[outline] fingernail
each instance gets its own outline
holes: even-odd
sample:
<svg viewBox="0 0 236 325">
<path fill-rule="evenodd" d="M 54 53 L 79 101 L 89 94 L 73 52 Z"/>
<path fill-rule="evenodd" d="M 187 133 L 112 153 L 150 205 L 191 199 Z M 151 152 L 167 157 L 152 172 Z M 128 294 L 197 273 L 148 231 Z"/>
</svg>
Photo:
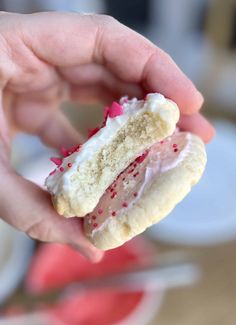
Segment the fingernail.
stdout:
<svg viewBox="0 0 236 325">
<path fill-rule="evenodd" d="M 78 251 L 91 262 L 93 263 L 97 263 L 102 260 L 103 256 L 104 256 L 104 252 L 99 250 L 92 246 L 93 247 L 81 247 L 80 245 L 72 244 L 71 243 L 72 248 Z"/>
<path fill-rule="evenodd" d="M 199 104 L 202 106 L 204 102 L 204 98 L 202 93 L 201 92 L 197 90 L 198 95 L 199 99 Z"/>
<path fill-rule="evenodd" d="M 208 121 L 207 120 L 208 124 L 208 131 L 206 136 L 204 140 L 205 143 L 209 143 L 215 136 L 216 135 L 216 131 L 213 125 Z"/>
<path fill-rule="evenodd" d="M 83 252 L 87 255 L 86 256 L 91 262 L 96 263 L 100 262 L 102 259 L 104 255 L 104 252 L 99 250 L 95 248 L 93 249 L 88 249 Z"/>
<path fill-rule="evenodd" d="M 195 88 L 195 89 L 194 93 L 193 91 L 191 97 L 189 98 L 191 103 L 187 106 L 183 112 L 184 114 L 189 115 L 190 115 L 200 110 L 203 105 L 204 101 L 204 97 L 203 97 L 202 93 Z"/>
<path fill-rule="evenodd" d="M 100 262 L 103 258 L 105 253 L 102 251 L 98 251 L 98 250 L 92 254 L 91 254 L 90 258 L 91 256 L 91 262 L 96 263 Z"/>
</svg>

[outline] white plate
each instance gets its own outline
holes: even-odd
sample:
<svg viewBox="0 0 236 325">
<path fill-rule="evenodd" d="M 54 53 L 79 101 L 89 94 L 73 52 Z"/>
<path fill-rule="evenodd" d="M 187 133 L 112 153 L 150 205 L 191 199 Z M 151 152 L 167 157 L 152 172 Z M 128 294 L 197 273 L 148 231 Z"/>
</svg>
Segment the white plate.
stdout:
<svg viewBox="0 0 236 325">
<path fill-rule="evenodd" d="M 32 240 L 28 237 L 22 233 L 14 229 L 3 221 L 0 220 L 0 282 L 1 286 L 0 295 L 0 304 L 4 302 L 5 299 L 13 293 L 16 288 L 19 284 L 23 277 L 28 266 L 28 264 L 32 254 L 34 245 Z"/>
<path fill-rule="evenodd" d="M 226 122 L 216 122 L 217 136 L 207 147 L 208 161 L 205 173 L 199 184 L 195 186 L 191 192 L 175 209 L 170 215 L 158 224 L 150 228 L 148 232 L 150 237 L 173 243 L 196 245 L 204 245 L 221 243 L 236 238 L 236 142 L 236 126 Z"/>
</svg>

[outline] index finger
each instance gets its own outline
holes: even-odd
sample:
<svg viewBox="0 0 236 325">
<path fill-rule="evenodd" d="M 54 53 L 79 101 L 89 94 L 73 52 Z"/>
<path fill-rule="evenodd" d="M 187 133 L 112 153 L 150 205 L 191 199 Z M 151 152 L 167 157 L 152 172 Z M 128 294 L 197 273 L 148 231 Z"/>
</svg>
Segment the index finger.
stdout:
<svg viewBox="0 0 236 325">
<path fill-rule="evenodd" d="M 73 13 L 41 13 L 37 14 L 29 15 L 23 19 L 21 25 L 23 29 L 26 44 L 33 49 L 37 56 L 43 60 L 59 67 L 69 67 L 94 62 L 102 64 L 109 68 L 119 79 L 129 82 L 134 82 L 140 84 L 148 92 L 160 92 L 177 103 L 180 109 L 183 114 L 191 114 L 197 112 L 200 108 L 203 102 L 203 97 L 197 90 L 194 85 L 167 54 L 145 38 L 139 34 L 128 28 L 109 16 L 89 15 L 81 15 Z"/>
<path fill-rule="evenodd" d="M 47 242 L 56 242 L 65 244 L 69 244 L 76 248 L 86 257 L 95 262 L 100 260 L 104 253 L 95 248 L 83 234 L 79 218 L 75 218 L 67 219 L 60 216 L 54 211 L 48 194 L 36 185 L 24 179 L 12 171 L 6 171 L 1 177 L 5 185 L 4 190 L 1 188 L 0 195 L 0 207 L 1 217 L 8 223 L 20 230 L 25 232 L 32 238 Z M 9 193 L 15 193 L 13 200 L 12 197 Z M 2 171 L 5 169 L 1 166 Z"/>
</svg>

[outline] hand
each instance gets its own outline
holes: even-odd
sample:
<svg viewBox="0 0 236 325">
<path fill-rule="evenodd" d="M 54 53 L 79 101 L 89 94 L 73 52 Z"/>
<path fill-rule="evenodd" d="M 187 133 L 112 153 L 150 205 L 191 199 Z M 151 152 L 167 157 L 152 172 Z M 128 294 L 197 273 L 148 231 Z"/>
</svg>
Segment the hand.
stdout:
<svg viewBox="0 0 236 325">
<path fill-rule="evenodd" d="M 102 257 L 102 253 L 95 249 L 82 234 L 80 219 L 76 218 L 66 219 L 57 215 L 52 206 L 49 194 L 30 182 L 17 175 L 10 165 L 10 143 L 12 135 L 19 130 L 37 135 L 46 144 L 56 148 L 63 146 L 72 146 L 80 141 L 79 135 L 67 121 L 57 108 L 65 98 L 81 101 L 99 100 L 109 102 L 125 94 L 141 97 L 146 93 L 157 91 L 174 100 L 179 106 L 182 115 L 180 124 L 183 129 L 190 130 L 198 134 L 207 142 L 213 136 L 213 128 L 198 112 L 203 102 L 202 96 L 187 77 L 179 69 L 169 56 L 143 37 L 109 17 L 96 15 L 81 15 L 73 13 L 42 13 L 27 15 L 0 13 L 0 175 L 1 179 L 0 196 L 0 216 L 15 227 L 25 232 L 30 236 L 43 241 L 67 243 L 75 246 L 86 256 L 95 261 Z"/>
</svg>

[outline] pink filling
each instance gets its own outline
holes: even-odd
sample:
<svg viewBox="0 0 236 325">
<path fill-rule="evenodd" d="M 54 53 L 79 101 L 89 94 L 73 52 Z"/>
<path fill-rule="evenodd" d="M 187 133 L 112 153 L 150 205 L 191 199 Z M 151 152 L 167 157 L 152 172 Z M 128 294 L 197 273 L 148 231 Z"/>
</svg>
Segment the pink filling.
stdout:
<svg viewBox="0 0 236 325">
<path fill-rule="evenodd" d="M 148 150 L 147 150 L 125 169 L 109 187 L 101 198 L 96 208 L 89 214 L 85 218 L 85 231 L 89 233 L 94 229 L 99 229 L 109 216 L 118 218 L 134 205 L 146 190 L 152 183 L 164 170 L 170 166 L 178 159 L 181 152 L 186 146 L 188 141 L 186 137 L 186 133 L 175 133 L 174 135 L 154 145 Z"/>
</svg>

